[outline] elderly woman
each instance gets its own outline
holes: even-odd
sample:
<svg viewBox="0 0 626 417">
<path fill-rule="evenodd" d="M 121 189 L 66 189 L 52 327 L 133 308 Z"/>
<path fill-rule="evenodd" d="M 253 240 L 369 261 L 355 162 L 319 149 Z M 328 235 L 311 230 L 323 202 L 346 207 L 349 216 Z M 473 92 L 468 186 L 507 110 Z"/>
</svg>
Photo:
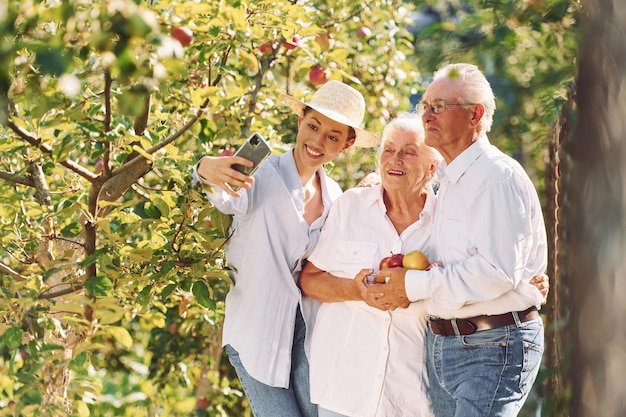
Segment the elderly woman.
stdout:
<svg viewBox="0 0 626 417">
<path fill-rule="evenodd" d="M 424 365 L 426 322 L 422 304 L 416 303 L 392 311 L 377 303 L 375 292 L 367 291 L 367 275 L 377 271 L 380 260 L 392 253 L 406 253 L 415 249 L 430 254 L 431 217 L 434 213 L 435 197 L 430 183 L 440 158 L 437 152 L 423 143 L 424 132 L 420 118 L 408 116 L 393 120 L 383 131 L 379 154 L 380 185 L 349 190 L 335 201 L 324 226 L 319 241 L 300 276 L 300 284 L 303 294 L 322 302 L 318 310 L 310 341 L 311 400 L 319 405 L 319 417 L 337 416 L 418 417 L 431 416 Z"/>
<path fill-rule="evenodd" d="M 303 294 L 321 302 L 313 327 L 307 338 L 310 350 L 311 401 L 319 405 L 319 417 L 371 416 L 376 417 L 415 417 L 432 416 L 428 394 L 425 360 L 426 318 L 423 302 L 412 302 L 392 311 L 387 304 L 381 304 L 382 285 L 367 285 L 367 276 L 377 272 L 379 261 L 393 253 L 405 253 L 417 249 L 432 257 L 435 240 L 430 238 L 436 198 L 430 183 L 441 157 L 438 152 L 424 144 L 424 130 L 418 117 L 408 116 L 391 121 L 383 131 L 379 154 L 380 184 L 349 190 L 334 202 L 318 242 L 299 278 Z M 546 298 L 549 288 L 548 276 L 533 277 L 531 282 Z"/>
</svg>

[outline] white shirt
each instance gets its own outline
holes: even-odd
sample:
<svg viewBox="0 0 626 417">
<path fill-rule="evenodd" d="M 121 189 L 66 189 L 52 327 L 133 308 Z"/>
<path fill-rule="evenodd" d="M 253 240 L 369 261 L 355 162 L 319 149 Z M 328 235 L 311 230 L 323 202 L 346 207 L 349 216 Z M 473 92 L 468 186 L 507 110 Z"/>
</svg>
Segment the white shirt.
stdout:
<svg viewBox="0 0 626 417">
<path fill-rule="evenodd" d="M 545 226 L 538 195 L 530 179 L 519 163 L 490 144 L 487 138 L 483 136 L 447 165 L 442 162 L 439 174 L 440 186 L 437 196 L 437 208 L 434 221 L 434 229 L 436 240 L 435 260 L 442 262 L 444 268 L 436 268 L 429 271 L 408 271 L 405 280 L 407 294 L 410 300 L 426 300 L 426 310 L 430 315 L 445 318 L 460 318 L 486 314 L 490 315 L 523 310 L 534 305 L 539 306 L 542 300 L 540 292 L 528 282 L 533 276 L 542 274 L 547 266 L 547 242 Z"/>
<path fill-rule="evenodd" d="M 425 346 L 426 318 L 422 303 L 412 303 L 409 308 L 386 312 L 374 308 L 361 301 L 322 303 L 318 311 L 310 343 L 311 400 L 329 410 L 353 417 L 422 417 L 431 416 L 425 371 Z M 420 219 L 399 235 L 387 216 L 380 185 L 369 188 L 357 188 L 347 191 L 335 201 L 324 227 L 318 244 L 308 259 L 316 266 L 338 277 L 352 279 L 362 268 L 374 268 L 377 272 L 380 259 L 393 253 L 405 253 L 416 248 L 428 254 L 432 252 L 429 241 L 435 194 L 430 193 Z"/>
<path fill-rule="evenodd" d="M 234 215 L 231 228 L 234 232 L 226 248 L 226 258 L 229 265 L 237 271 L 232 276 L 234 283 L 226 297 L 226 308 L 222 339 L 223 345 L 229 344 L 236 349 L 247 372 L 254 378 L 268 385 L 285 388 L 290 387 L 291 353 L 297 305 L 301 302 L 301 294 L 297 284 L 303 261 L 317 242 L 323 224 L 333 202 L 341 193 L 340 187 L 331 179 L 326 177 L 322 168 L 317 172 L 321 179 L 324 214 L 309 226 L 304 218 L 304 193 L 291 150 L 282 156 L 272 155 L 255 174 L 255 181 L 250 190 L 240 189 L 242 197 L 234 198 L 215 186 L 215 193 L 206 192 L 207 197 L 223 213 Z"/>
</svg>

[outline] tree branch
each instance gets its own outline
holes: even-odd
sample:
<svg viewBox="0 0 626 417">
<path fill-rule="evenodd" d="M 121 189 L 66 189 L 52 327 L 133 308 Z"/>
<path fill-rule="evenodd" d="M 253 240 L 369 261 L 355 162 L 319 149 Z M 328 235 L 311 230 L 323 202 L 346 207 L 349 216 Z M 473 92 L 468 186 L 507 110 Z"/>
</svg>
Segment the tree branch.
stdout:
<svg viewBox="0 0 626 417">
<path fill-rule="evenodd" d="M 9 275 L 14 278 L 20 281 L 26 281 L 27 277 L 23 275 L 22 275 L 8 266 L 2 263 L 0 263 L 0 271 L 1 273 Z"/>
<path fill-rule="evenodd" d="M 19 138 L 26 142 L 32 146 L 36 147 L 46 154 L 53 155 L 53 148 L 47 144 L 42 142 L 42 140 L 31 135 L 20 127 L 15 124 L 10 118 L 7 122 L 7 126 L 17 134 Z M 68 159 L 68 160 L 59 161 L 59 163 L 82 177 L 92 182 L 98 177 L 97 175 L 73 161 Z"/>
<path fill-rule="evenodd" d="M 83 289 L 83 285 L 76 284 L 64 289 L 54 292 L 40 294 L 38 297 L 40 299 L 52 299 L 75 292 L 79 291 Z"/>
<path fill-rule="evenodd" d="M 13 183 L 31 187 L 34 187 L 34 183 L 32 179 L 26 176 L 22 176 L 11 173 L 10 172 L 0 171 L 0 179 L 3 179 Z"/>
</svg>

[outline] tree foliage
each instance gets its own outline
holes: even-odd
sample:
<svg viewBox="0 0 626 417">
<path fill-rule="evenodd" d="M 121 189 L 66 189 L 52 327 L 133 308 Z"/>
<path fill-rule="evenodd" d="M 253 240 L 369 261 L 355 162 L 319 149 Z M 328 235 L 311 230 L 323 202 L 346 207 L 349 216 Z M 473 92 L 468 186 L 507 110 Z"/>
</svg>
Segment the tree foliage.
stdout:
<svg viewBox="0 0 626 417">
<path fill-rule="evenodd" d="M 191 168 L 201 156 L 234 148 L 252 131 L 260 131 L 282 153 L 295 139 L 296 117 L 277 100 L 280 92 L 308 98 L 315 89 L 307 76 L 315 65 L 329 69 L 330 79 L 341 79 L 363 92 L 368 107 L 365 127 L 377 133 L 396 113 L 413 109 L 431 73 L 443 63 L 464 60 L 484 68 L 499 98 L 492 140 L 520 158 L 539 182 L 545 166 L 544 155 L 554 122 L 575 72 L 574 4 L 564 0 L 408 2 L 397 0 L 351 1 L 191 1 L 73 0 L 8 2 L 5 12 L 0 11 L 1 38 L 0 99 L 0 286 L 0 407 L 4 415 L 190 415 L 251 415 L 234 376 L 222 360 L 219 338 L 224 296 L 231 282 L 222 257 L 230 219 L 208 205 L 191 179 Z M 372 151 L 351 150 L 328 170 L 346 189 L 375 168 Z M 184 47 L 170 36 L 172 27 L 187 26 L 195 35 L 191 45 Z M 296 37 L 296 48 L 285 46 Z"/>
</svg>

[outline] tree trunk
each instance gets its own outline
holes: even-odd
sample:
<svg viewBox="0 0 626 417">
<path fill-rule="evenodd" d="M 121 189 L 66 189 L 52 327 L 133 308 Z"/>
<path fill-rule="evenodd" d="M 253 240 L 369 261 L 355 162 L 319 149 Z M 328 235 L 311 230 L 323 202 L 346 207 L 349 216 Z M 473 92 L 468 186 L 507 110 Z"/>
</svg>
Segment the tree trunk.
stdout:
<svg viewBox="0 0 626 417">
<path fill-rule="evenodd" d="M 626 413 L 626 401 L 624 397 L 624 376 L 626 372 L 626 332 L 623 325 L 626 314 L 626 224 L 625 216 L 626 198 L 626 49 L 626 0 L 585 0 L 581 19 L 582 39 L 577 86 L 578 122 L 571 140 L 563 144 L 562 160 L 563 190 L 563 216 L 560 240 L 563 262 L 561 266 L 563 285 L 568 286 L 567 305 L 570 314 L 567 331 L 568 345 L 571 349 L 569 368 L 571 388 L 570 416 L 582 416 L 623 417 Z"/>
</svg>

